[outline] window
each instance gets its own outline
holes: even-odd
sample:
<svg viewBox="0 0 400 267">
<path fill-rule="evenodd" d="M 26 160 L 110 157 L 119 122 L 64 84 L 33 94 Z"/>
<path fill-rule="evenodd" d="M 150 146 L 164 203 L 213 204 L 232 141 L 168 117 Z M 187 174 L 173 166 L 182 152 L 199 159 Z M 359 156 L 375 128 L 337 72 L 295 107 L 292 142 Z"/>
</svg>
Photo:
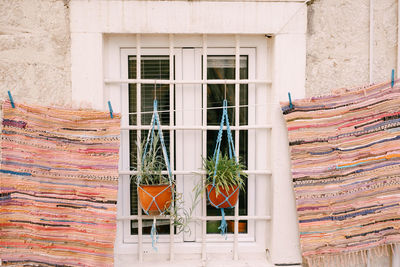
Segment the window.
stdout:
<svg viewBox="0 0 400 267">
<path fill-rule="evenodd" d="M 278 102 L 286 100 L 288 90 L 294 98 L 303 98 L 305 93 L 305 76 L 307 13 L 304 1 L 275 2 L 265 1 L 125 1 L 84 1 L 74 0 L 70 2 L 71 60 L 72 101 L 78 105 L 107 110 L 107 101 L 111 101 L 114 111 L 123 113 L 121 130 L 122 138 L 118 206 L 118 223 L 115 247 L 116 264 L 152 259 L 162 264 L 166 260 L 201 259 L 223 259 L 224 263 L 235 264 L 228 260 L 246 257 L 252 261 L 257 257 L 265 262 L 265 249 L 270 247 L 273 263 L 299 262 L 301 258 L 299 250 L 296 213 L 290 179 L 290 167 L 284 127 Z M 257 220 L 246 218 L 250 223 L 254 223 L 254 241 L 245 241 L 242 234 L 237 234 L 237 239 L 219 242 L 212 239 L 212 234 L 207 234 L 205 239 L 201 238 L 207 225 L 201 216 L 206 213 L 205 204 L 198 211 L 194 225 L 196 241 L 183 241 L 183 236 L 164 236 L 164 243 L 159 244 L 159 252 L 155 255 L 145 235 L 131 235 L 131 221 L 138 218 L 134 215 L 130 215 L 129 156 L 129 134 L 127 129 L 137 130 L 137 126 L 128 124 L 128 70 L 126 61 L 120 60 L 123 49 L 137 49 L 140 57 L 145 55 L 147 49 L 164 49 L 163 53 L 151 53 L 146 55 L 164 55 L 170 58 L 170 50 L 183 49 L 182 54 L 176 53 L 168 63 L 175 62 L 189 48 L 199 49 L 207 55 L 212 48 L 233 49 L 228 55 L 245 55 L 242 50 L 250 47 L 255 50 L 255 70 L 249 63 L 249 79 L 256 79 L 257 83 L 248 83 L 248 118 L 254 118 L 254 125 L 249 120 L 248 125 L 248 140 L 255 140 L 255 149 L 247 151 L 250 177 L 255 183 L 254 192 L 247 191 L 249 196 L 254 198 L 255 216 L 259 216 Z M 190 60 L 197 60 L 194 65 L 196 69 L 179 69 L 183 64 L 175 64 L 173 76 L 168 79 L 175 80 L 174 93 L 182 89 L 184 101 L 178 102 L 179 93 L 169 100 L 172 109 L 181 110 L 189 99 L 185 93 L 196 92 L 190 103 L 206 103 L 206 86 L 199 82 L 202 78 L 196 76 L 203 65 L 202 58 L 189 53 Z M 174 113 L 172 133 L 176 156 L 182 155 L 177 146 L 182 138 L 199 138 L 202 144 L 207 121 L 203 122 L 203 113 Z M 175 179 L 183 179 L 182 192 L 191 186 L 187 177 L 193 175 L 190 170 L 197 169 L 198 162 L 184 161 L 184 166 L 175 168 Z M 198 82 L 192 84 L 178 84 L 179 80 L 187 80 L 191 77 Z M 196 118 L 190 126 L 182 126 L 189 115 Z M 139 80 L 138 88 L 148 83 Z M 207 151 L 197 151 L 193 153 L 206 155 Z M 171 132 L 168 124 L 163 132 Z M 237 45 L 234 33 L 239 37 Z M 273 199 L 273 215 L 270 206 Z M 183 149 L 198 149 L 194 146 Z M 252 205 L 248 202 L 250 214 Z M 138 81 L 130 80 L 133 85 Z M 252 111 L 256 117 L 250 117 Z M 263 264 L 252 264 L 257 267 Z M 271 214 L 272 222 L 268 220 Z"/>
<path fill-rule="evenodd" d="M 228 104 L 228 113 L 237 153 L 247 167 L 248 177 L 245 190 L 240 193 L 238 208 L 226 210 L 228 225 L 228 234 L 226 239 L 219 234 L 218 228 L 221 218 L 220 211 L 208 205 L 205 199 L 196 208 L 190 227 L 191 233 L 175 234 L 168 218 L 160 217 L 157 221 L 157 230 L 160 235 L 158 245 L 161 250 L 168 250 L 173 239 L 175 246 L 189 247 L 197 244 L 206 253 L 207 247 L 214 245 L 223 246 L 228 251 L 237 252 L 237 246 L 244 244 L 261 245 L 260 249 L 265 250 L 266 246 L 265 238 L 259 238 L 265 234 L 269 224 L 270 173 L 268 160 L 269 156 L 270 119 L 267 114 L 257 116 L 257 111 L 261 112 L 268 109 L 267 101 L 270 84 L 265 75 L 259 75 L 265 79 L 257 79 L 257 70 L 267 74 L 266 64 L 256 62 L 259 56 L 266 56 L 267 43 L 264 38 L 247 38 L 243 38 L 249 45 L 242 47 L 231 37 L 213 37 L 206 40 L 201 40 L 193 46 L 193 40 L 184 36 L 175 36 L 178 45 L 171 46 L 171 39 L 164 48 L 163 42 L 155 43 L 158 38 L 153 36 L 141 36 L 140 47 L 133 46 L 120 49 L 121 76 L 123 83 L 120 96 L 123 118 L 122 134 L 121 176 L 123 180 L 123 214 L 126 218 L 123 223 L 123 243 L 138 245 L 139 254 L 152 253 L 150 234 L 152 218 L 142 214 L 137 202 L 136 184 L 130 181 L 129 174 L 133 174 L 137 161 L 136 141 L 145 138 L 151 120 L 153 100 L 156 96 L 159 103 L 159 112 L 178 192 L 182 192 L 186 208 L 191 207 L 193 198 L 192 193 L 194 187 L 204 176 L 202 169 L 202 158 L 212 154 L 216 140 L 222 111 L 222 101 L 226 97 Z M 222 142 L 222 152 L 226 151 L 227 144 Z M 235 232 L 235 218 L 239 229 Z M 266 159 L 261 161 L 256 158 Z"/>
</svg>

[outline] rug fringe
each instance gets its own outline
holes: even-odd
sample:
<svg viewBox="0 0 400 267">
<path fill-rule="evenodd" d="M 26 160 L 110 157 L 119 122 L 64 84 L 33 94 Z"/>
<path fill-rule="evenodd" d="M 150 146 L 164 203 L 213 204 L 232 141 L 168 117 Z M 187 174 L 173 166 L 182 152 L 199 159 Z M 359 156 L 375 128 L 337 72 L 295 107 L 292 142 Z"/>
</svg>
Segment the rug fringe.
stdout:
<svg viewBox="0 0 400 267">
<path fill-rule="evenodd" d="M 394 253 L 395 246 L 399 244 L 385 244 L 377 247 L 356 251 L 331 255 L 323 255 L 304 257 L 304 262 L 306 262 L 309 267 L 325 267 L 348 266 L 367 265 L 369 258 L 389 257 L 390 255 Z"/>
</svg>

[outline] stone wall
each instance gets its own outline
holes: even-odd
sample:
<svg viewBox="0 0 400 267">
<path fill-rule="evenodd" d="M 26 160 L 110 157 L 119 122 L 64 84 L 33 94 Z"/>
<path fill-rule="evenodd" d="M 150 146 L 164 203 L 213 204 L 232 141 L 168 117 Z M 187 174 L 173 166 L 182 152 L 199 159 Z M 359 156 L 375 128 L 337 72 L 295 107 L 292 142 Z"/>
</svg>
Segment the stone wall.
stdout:
<svg viewBox="0 0 400 267">
<path fill-rule="evenodd" d="M 6 97 L 6 90 L 11 90 L 17 101 L 36 103 L 63 105 L 70 105 L 71 99 L 69 15 L 68 0 L 1 0 L 0 5 L 0 97 Z M 361 0 L 315 0 L 308 8 L 307 64 L 306 71 L 306 94 L 310 96 L 328 93 L 331 89 L 369 84 L 369 1 Z M 390 79 L 391 68 L 396 68 L 397 62 L 397 0 L 381 0 L 374 5 L 374 49 L 373 82 L 380 82 Z"/>
<path fill-rule="evenodd" d="M 17 102 L 48 104 L 63 106 L 71 104 L 70 45 L 68 0 L 0 0 L 0 98 L 5 98 L 9 89 Z"/>
<path fill-rule="evenodd" d="M 306 95 L 311 96 L 328 93 L 331 89 L 364 85 L 369 84 L 369 48 L 370 32 L 369 28 L 370 14 L 369 0 L 316 0 L 308 8 L 307 62 L 306 71 Z M 392 69 L 396 69 L 397 63 L 397 0 L 380 0 L 374 2 L 374 10 L 373 75 L 372 83 L 390 80 Z"/>
</svg>

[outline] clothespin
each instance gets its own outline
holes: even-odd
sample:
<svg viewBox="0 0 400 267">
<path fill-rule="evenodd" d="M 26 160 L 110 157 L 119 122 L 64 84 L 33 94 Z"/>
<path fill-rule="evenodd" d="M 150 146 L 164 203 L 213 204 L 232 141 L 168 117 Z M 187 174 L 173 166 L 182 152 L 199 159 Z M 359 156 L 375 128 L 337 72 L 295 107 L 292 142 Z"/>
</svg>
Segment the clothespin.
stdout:
<svg viewBox="0 0 400 267">
<path fill-rule="evenodd" d="M 14 103 L 13 98 L 10 91 L 8 91 L 8 95 L 11 103 L 12 108 L 15 108 L 15 104 Z"/>
<path fill-rule="evenodd" d="M 108 100 L 109 113 L 110 111 L 110 116 L 113 120 L 113 110 L 111 104 L 110 100 L 109 102 Z"/>
<path fill-rule="evenodd" d="M 289 107 L 290 109 L 294 107 L 293 106 L 290 92 L 288 92 L 289 103 Z"/>
<path fill-rule="evenodd" d="M 391 82 L 391 88 L 393 88 L 394 84 L 394 69 L 392 69 Z"/>
</svg>

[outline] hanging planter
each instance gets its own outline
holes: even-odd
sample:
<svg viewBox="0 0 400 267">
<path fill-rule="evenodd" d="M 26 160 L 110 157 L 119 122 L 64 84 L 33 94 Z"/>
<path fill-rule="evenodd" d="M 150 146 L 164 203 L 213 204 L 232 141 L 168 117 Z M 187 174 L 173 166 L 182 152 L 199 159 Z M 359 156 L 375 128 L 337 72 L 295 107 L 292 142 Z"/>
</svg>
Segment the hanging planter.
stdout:
<svg viewBox="0 0 400 267">
<path fill-rule="evenodd" d="M 140 168 L 138 168 L 137 180 L 138 198 L 144 213 L 148 215 L 163 215 L 173 201 L 174 196 L 172 193 L 174 183 L 170 166 L 169 159 L 162 132 L 157 107 L 157 101 L 155 98 L 153 105 L 153 115 L 151 121 L 151 128 L 149 132 L 145 143 L 140 145 L 139 149 L 141 161 Z M 163 175 L 162 171 L 167 168 L 167 175 Z M 156 135 L 156 127 L 158 131 Z"/>
<path fill-rule="evenodd" d="M 221 210 L 222 220 L 219 228 L 222 235 L 226 235 L 227 225 L 225 219 L 225 215 L 224 208 L 232 208 L 237 204 L 240 189 L 244 189 L 244 183 L 243 179 L 246 175 L 243 170 L 245 169 L 244 165 L 239 162 L 236 154 L 228 117 L 227 112 L 227 102 L 225 98 L 223 102 L 223 112 L 215 148 L 214 150 L 213 157 L 203 160 L 203 165 L 207 172 L 206 187 L 208 200 L 211 205 Z M 225 124 L 226 124 L 229 154 L 220 155 L 222 135 Z"/>
<path fill-rule="evenodd" d="M 174 195 L 173 191 L 174 187 L 174 183 L 164 140 L 161 128 L 160 121 L 157 109 L 157 100 L 154 98 L 153 107 L 153 113 L 151 121 L 151 128 L 148 134 L 146 141 L 138 147 L 140 154 L 140 164 L 138 170 L 136 184 L 137 182 L 137 192 L 140 205 L 146 215 L 154 215 L 151 231 L 152 245 L 154 250 L 158 250 L 155 245 L 158 239 L 158 236 L 156 228 L 156 215 L 164 215 L 171 211 L 170 207 L 174 200 Z M 166 167 L 167 171 L 167 176 L 163 175 L 162 172 Z M 158 134 L 154 134 L 157 127 Z"/>
<path fill-rule="evenodd" d="M 210 204 L 215 207 L 218 208 L 227 208 L 234 207 L 236 204 L 238 200 L 239 192 L 238 186 L 232 186 L 228 191 L 223 188 L 219 187 L 220 194 L 217 195 L 217 189 L 211 185 L 207 185 L 207 193 L 209 197 Z M 227 197 L 224 196 L 229 196 Z"/>
<path fill-rule="evenodd" d="M 186 211 L 183 206 L 183 199 L 182 194 L 175 191 L 176 186 L 173 178 L 166 147 L 164 141 L 157 109 L 157 100 L 154 98 L 153 109 L 154 107 L 151 123 L 151 128 L 144 143 L 138 144 L 138 148 L 141 160 L 137 170 L 136 182 L 138 199 L 143 212 L 147 215 L 153 216 L 153 224 L 151 230 L 152 245 L 155 251 L 157 249 L 155 245 L 158 239 L 158 235 L 156 229 L 156 215 L 164 215 L 168 216 L 176 227 L 177 234 L 183 231 L 187 231 L 187 227 L 193 211 L 193 209 Z M 162 171 L 166 170 L 166 174 Z"/>
<path fill-rule="evenodd" d="M 164 159 L 160 152 L 160 149 L 165 150 L 165 147 L 159 145 L 159 141 L 162 137 L 162 133 L 158 135 L 154 136 L 154 130 L 151 130 L 145 144 L 142 144 L 139 148 L 141 159 L 141 166 L 138 171 L 137 180 L 137 191 L 139 202 L 145 214 L 150 215 L 164 215 L 171 205 L 174 196 L 173 192 L 174 186 L 174 182 L 169 168 L 168 157 Z M 163 175 L 162 172 L 166 168 L 168 175 Z"/>
<path fill-rule="evenodd" d="M 162 213 L 166 211 L 170 206 L 172 202 L 172 191 L 170 185 L 140 185 L 138 188 L 138 194 L 141 207 L 145 211 L 150 215 L 157 215 Z"/>
</svg>

